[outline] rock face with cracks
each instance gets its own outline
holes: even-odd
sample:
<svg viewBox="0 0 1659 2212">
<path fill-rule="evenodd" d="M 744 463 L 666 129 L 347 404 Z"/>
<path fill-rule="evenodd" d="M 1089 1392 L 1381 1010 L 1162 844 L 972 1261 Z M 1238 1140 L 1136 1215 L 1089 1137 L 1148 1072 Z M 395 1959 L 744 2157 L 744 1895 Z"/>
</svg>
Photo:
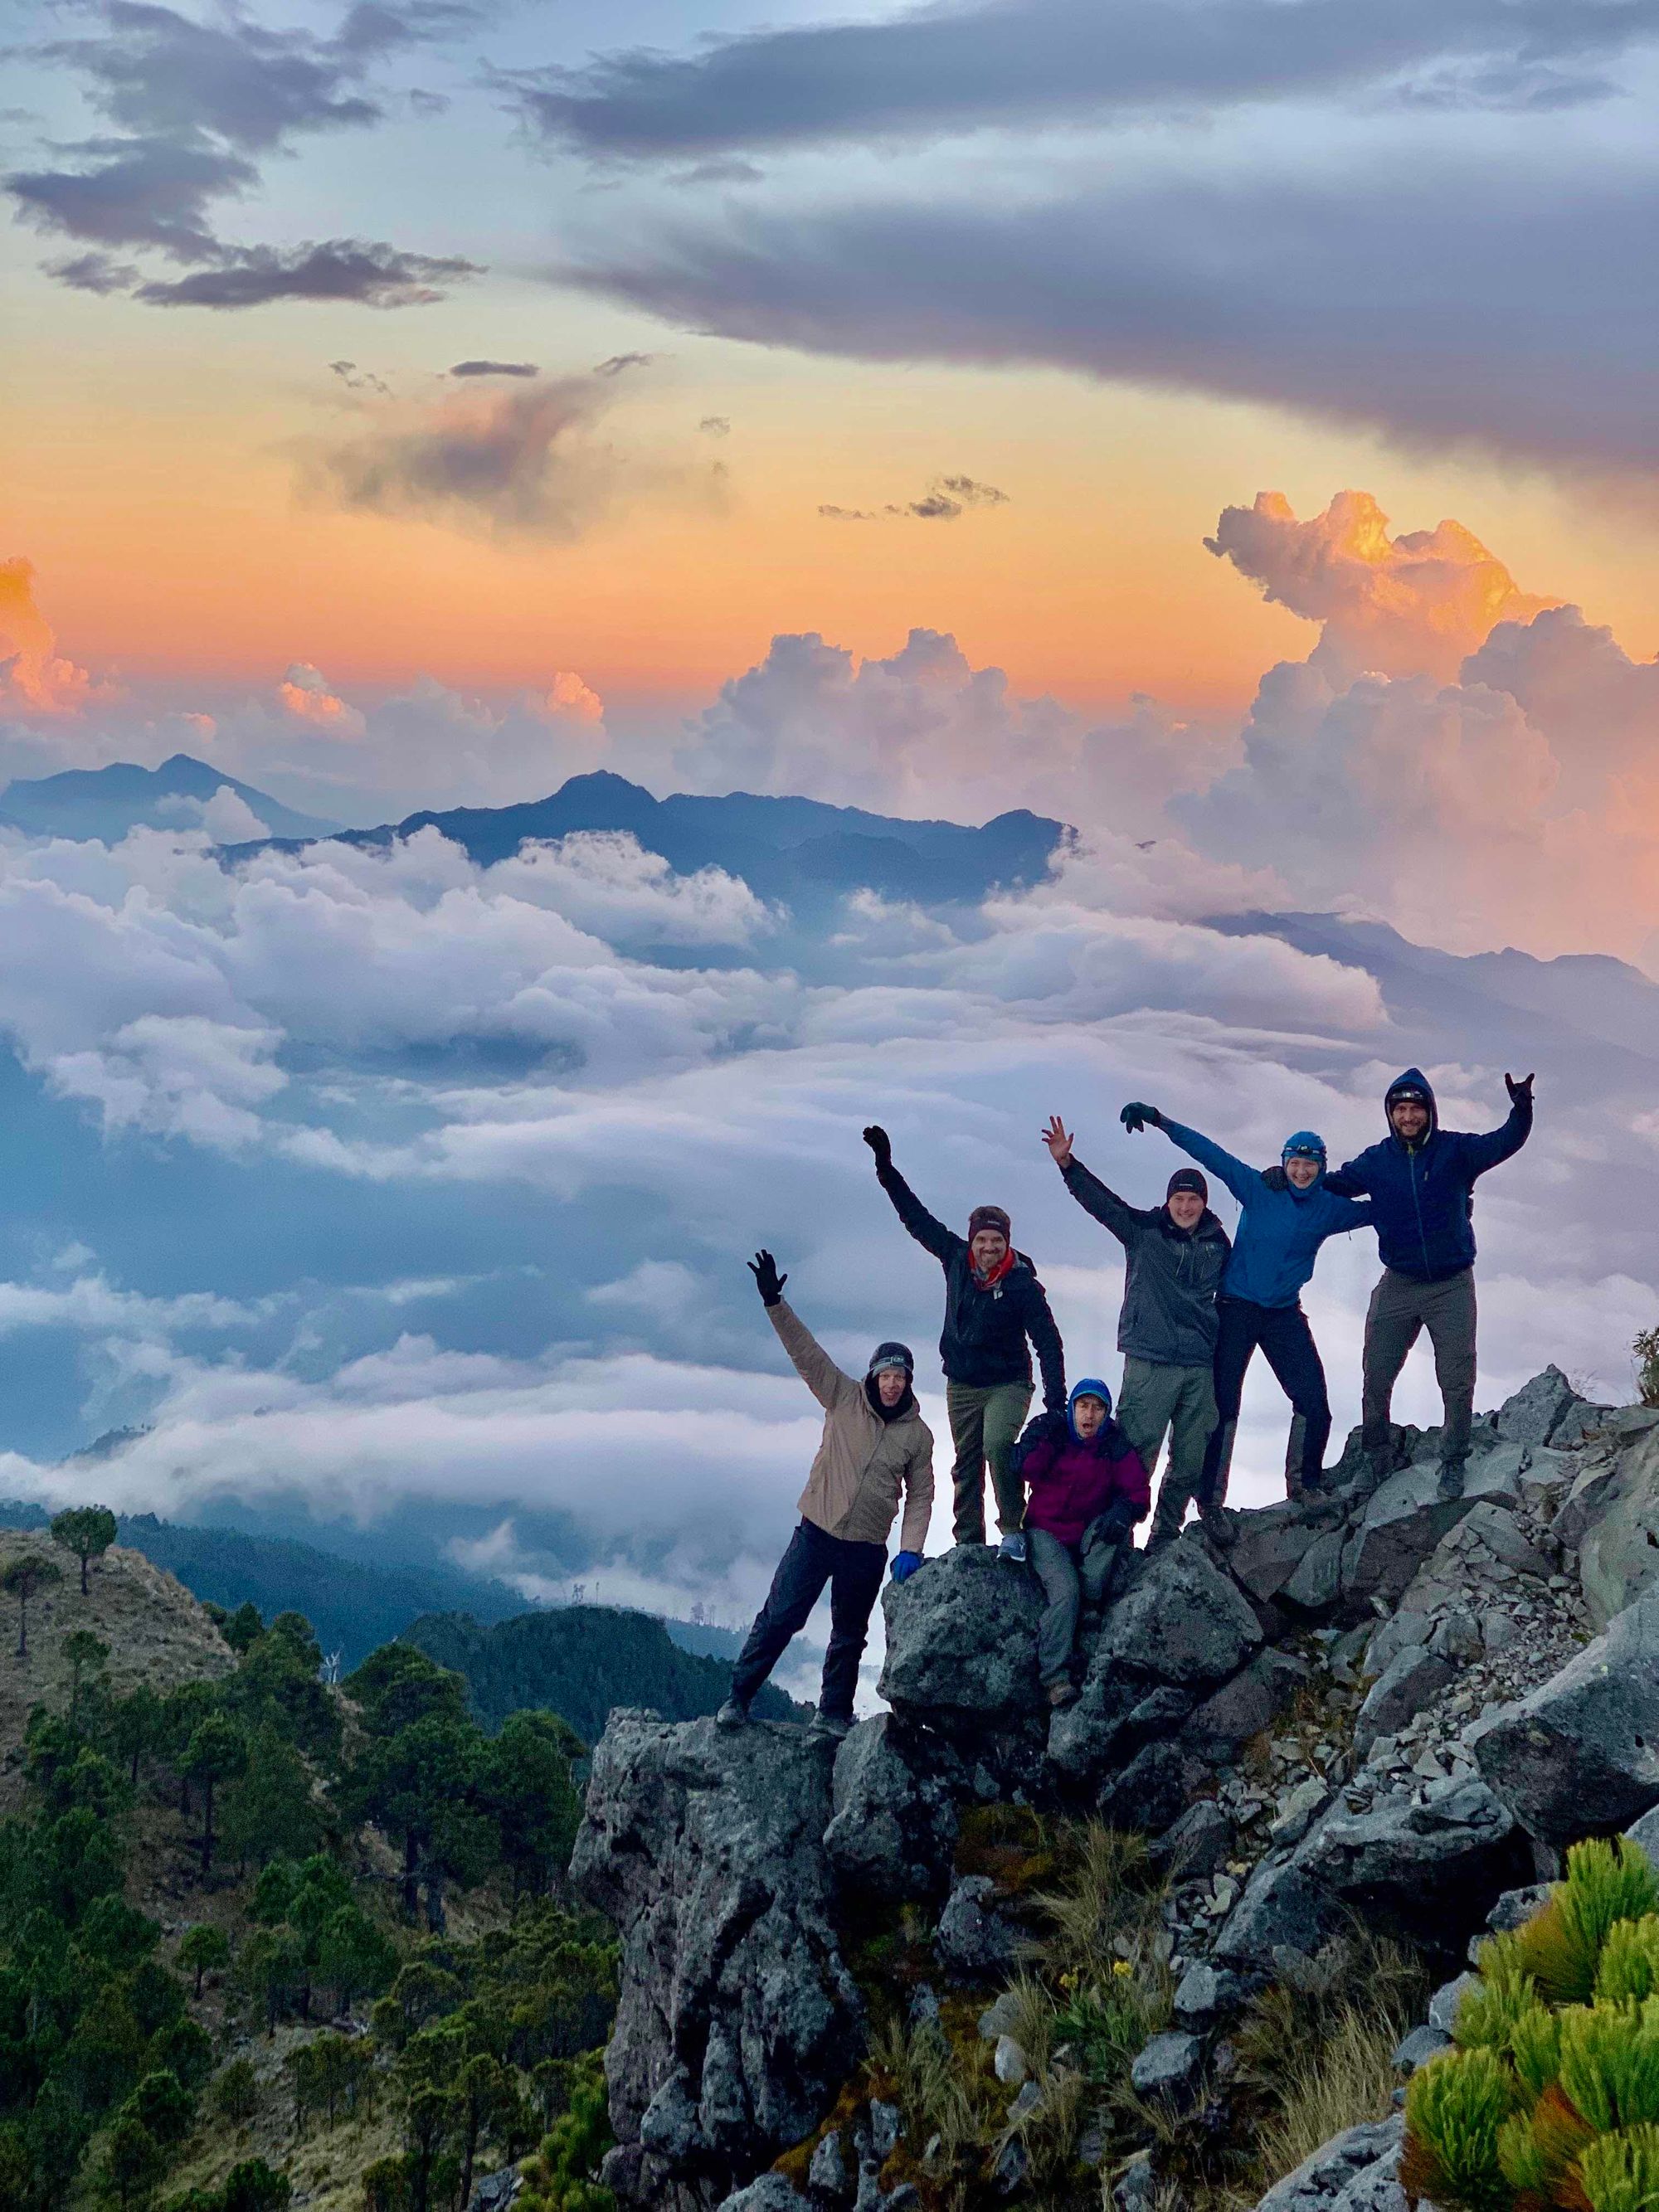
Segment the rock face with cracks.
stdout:
<svg viewBox="0 0 1659 2212">
<path fill-rule="evenodd" d="M 606 2160 L 605 2180 L 623 2200 L 672 2212 L 707 2212 L 812 2128 L 863 2043 L 862 2003 L 842 1957 L 830 1913 L 832 1876 L 823 1839 L 831 1817 L 831 1761 L 825 1744 L 791 1728 L 761 1723 L 725 1736 L 709 1719 L 677 1725 L 629 1711 L 613 1715 L 597 1750 L 571 1875 L 581 1895 L 615 1920 L 623 1937 L 620 2010 L 605 2063 L 617 2148 Z"/>
<path fill-rule="evenodd" d="M 1474 1932 L 1497 1924 L 1574 1836 L 1659 1825 L 1659 1411 L 1589 1406 L 1553 1370 L 1479 1422 L 1462 1483 L 1442 1477 L 1436 1432 L 1395 1431 L 1392 1466 L 1379 1474 L 1353 1438 L 1323 1491 L 1133 1557 L 1091 1649 L 1078 1654 L 1079 1699 L 1051 1717 L 1037 1685 L 1035 1634 L 1042 1604 L 1032 1577 L 981 1547 L 957 1547 L 885 1592 L 884 1711 L 860 1722 L 838 1749 L 781 1726 L 734 1733 L 617 1713 L 599 1747 L 573 1873 L 582 1894 L 615 1918 L 623 1935 L 621 2009 L 607 2063 L 617 2144 L 605 2176 L 623 2203 L 682 2212 L 910 2202 L 878 2185 L 893 2108 L 845 2105 L 863 2050 L 864 2017 L 837 1932 L 902 1908 L 932 1953 L 912 2021 L 966 1992 L 1007 2037 L 994 1992 L 1018 1966 L 1021 1932 L 995 1876 L 958 1853 L 969 1808 L 1000 1802 L 1142 1829 L 1171 1883 L 1164 1925 L 1176 1993 L 1173 2028 L 1141 2053 L 1135 2080 L 1174 2113 L 1217 2061 L 1240 2008 L 1264 1983 L 1317 1974 L 1322 1947 L 1358 1926 L 1423 1942 L 1454 1972 Z M 1402 2212 L 1395 2123 L 1339 2137 L 1272 2191 L 1261 2212 Z M 807 2148 L 787 2178 L 766 2169 L 796 2144 Z"/>
</svg>

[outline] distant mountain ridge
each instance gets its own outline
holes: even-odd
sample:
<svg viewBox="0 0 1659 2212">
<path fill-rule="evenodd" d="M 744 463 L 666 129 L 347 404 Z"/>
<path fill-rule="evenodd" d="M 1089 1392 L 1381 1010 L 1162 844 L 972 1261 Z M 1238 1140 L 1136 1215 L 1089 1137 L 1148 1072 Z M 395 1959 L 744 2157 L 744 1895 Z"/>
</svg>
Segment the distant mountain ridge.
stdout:
<svg viewBox="0 0 1659 2212">
<path fill-rule="evenodd" d="M 221 789 L 228 788 L 276 838 L 306 840 L 330 835 L 337 825 L 289 807 L 263 792 L 193 757 L 179 752 L 153 769 L 120 762 L 96 769 L 64 771 L 45 778 L 16 780 L 0 791 L 0 823 L 30 835 L 118 842 L 135 826 L 177 829 L 188 819 L 176 805 L 181 800 L 208 804 Z"/>
<path fill-rule="evenodd" d="M 343 831 L 331 840 L 373 850 L 433 827 L 484 866 L 514 856 L 526 840 L 555 840 L 581 830 L 627 832 L 684 875 L 713 866 L 742 878 L 759 896 L 811 906 L 860 888 L 927 904 L 977 902 L 995 888 L 1040 882 L 1068 830 L 1058 821 L 1018 809 L 977 826 L 939 820 L 908 820 L 805 799 L 736 793 L 714 798 L 679 793 L 663 799 L 609 770 L 575 775 L 544 799 L 500 807 L 428 811 L 368 830 Z M 227 858 L 246 857 L 262 845 L 227 847 Z M 290 835 L 263 842 L 287 846 L 310 841 Z"/>
</svg>

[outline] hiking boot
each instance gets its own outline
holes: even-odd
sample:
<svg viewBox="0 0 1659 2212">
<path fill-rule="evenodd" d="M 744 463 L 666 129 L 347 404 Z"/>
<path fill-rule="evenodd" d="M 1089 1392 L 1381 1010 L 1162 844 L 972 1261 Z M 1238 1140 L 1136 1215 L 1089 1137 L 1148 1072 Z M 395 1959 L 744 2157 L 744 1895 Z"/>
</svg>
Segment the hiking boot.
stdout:
<svg viewBox="0 0 1659 2212">
<path fill-rule="evenodd" d="M 1467 1464 L 1466 1458 L 1443 1461 L 1439 1463 L 1437 1492 L 1438 1500 L 1443 1502 L 1457 1499 L 1462 1496 Z"/>
<path fill-rule="evenodd" d="M 1069 1678 L 1062 1678 L 1048 1686 L 1046 1691 L 1047 1702 L 1053 1711 L 1061 1710 L 1076 1701 L 1079 1695 L 1078 1690 Z"/>
<path fill-rule="evenodd" d="M 749 1723 L 750 1715 L 747 1706 L 733 1698 L 728 1698 L 719 1709 L 715 1716 L 716 1725 L 723 1730 L 732 1731 L 741 1729 Z"/>
<path fill-rule="evenodd" d="M 1018 1564 L 1025 1564 L 1027 1557 L 1027 1546 L 1024 1533 L 1017 1531 L 1002 1536 L 999 1547 L 999 1558 Z"/>
<path fill-rule="evenodd" d="M 853 1725 L 852 1717 L 830 1714 L 820 1709 L 815 1713 L 807 1732 L 811 1735 L 838 1742 L 850 1733 Z"/>
</svg>

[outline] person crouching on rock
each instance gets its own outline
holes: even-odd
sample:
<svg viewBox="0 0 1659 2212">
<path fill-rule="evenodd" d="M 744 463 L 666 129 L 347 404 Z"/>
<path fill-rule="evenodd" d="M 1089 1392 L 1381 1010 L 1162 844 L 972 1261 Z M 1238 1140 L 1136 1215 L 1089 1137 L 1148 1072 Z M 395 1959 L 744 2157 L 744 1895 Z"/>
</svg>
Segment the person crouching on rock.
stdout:
<svg viewBox="0 0 1659 2212">
<path fill-rule="evenodd" d="M 995 1498 L 1001 1554 L 1018 1562 L 1025 1559 L 1021 1486 L 1009 1468 L 1012 1452 L 1030 1406 L 1033 1384 L 1029 1343 L 1038 1353 L 1047 1410 L 1063 1411 L 1066 1402 L 1063 1346 L 1044 1290 L 1029 1258 L 1012 1249 L 1009 1216 L 1000 1206 L 981 1205 L 969 1215 L 968 1237 L 960 1237 L 927 1211 L 892 1164 L 890 1142 L 884 1130 L 872 1125 L 862 1133 L 876 1159 L 878 1179 L 909 1234 L 942 1264 L 946 1283 L 945 1319 L 939 1345 L 955 1452 L 953 1534 L 957 1544 L 985 1542 L 984 1482 L 988 1464 Z"/>
<path fill-rule="evenodd" d="M 1200 1513 L 1218 1533 L 1216 1517 L 1223 1503 L 1245 1374 L 1258 1346 L 1291 1402 L 1293 1415 L 1285 1465 L 1290 1495 L 1320 1491 L 1331 1416 L 1323 1367 L 1299 1299 L 1324 1241 L 1332 1235 L 1372 1225 L 1374 1209 L 1325 1189 L 1326 1146 L 1316 1132 L 1298 1131 L 1285 1140 L 1279 1167 L 1261 1171 L 1249 1166 L 1204 1136 L 1138 1101 L 1123 1108 L 1121 1119 L 1132 1133 L 1154 1125 L 1225 1185 L 1243 1209 L 1233 1246 L 1221 1279 L 1214 1374 L 1218 1421 L 1206 1449 L 1198 1497 Z"/>
<path fill-rule="evenodd" d="M 1050 1705 L 1058 1709 L 1076 1697 L 1070 1668 L 1080 1622 L 1085 1644 L 1097 1632 L 1109 1578 L 1132 1529 L 1150 1509 L 1150 1483 L 1142 1460 L 1111 1414 L 1111 1394 L 1104 1382 L 1088 1377 L 1074 1384 L 1065 1412 L 1044 1413 L 1028 1425 L 1014 1454 L 1014 1471 L 1029 1490 L 1024 1515 L 1029 1561 L 1047 1600 L 1037 1633 L 1040 1679 Z"/>
<path fill-rule="evenodd" d="M 1155 1208 L 1133 1207 L 1103 1183 L 1074 1155 L 1072 1135 L 1056 1115 L 1041 1135 L 1073 1198 L 1123 1244 L 1126 1255 L 1124 1293 L 1116 1339 L 1124 1365 L 1116 1420 L 1151 1476 L 1168 1432 L 1169 1454 L 1150 1536 L 1155 1545 L 1178 1534 L 1189 1501 L 1200 1489 L 1205 1455 L 1217 1419 L 1212 1370 L 1219 1323 L 1216 1297 L 1231 1248 L 1226 1231 L 1208 1206 L 1208 1185 L 1198 1168 L 1179 1167 L 1169 1179 L 1164 1203 Z"/>
<path fill-rule="evenodd" d="M 731 1694 L 715 1717 L 721 1728 L 738 1729 L 747 1723 L 750 1704 L 793 1636 L 803 1627 L 827 1583 L 830 1591 L 831 1626 L 813 1732 L 836 1740 L 851 1729 L 859 1666 L 886 1559 L 886 1541 L 903 1498 L 901 1548 L 893 1563 L 893 1577 L 902 1583 L 921 1565 L 933 1497 L 933 1436 L 921 1417 L 913 1390 L 914 1358 L 908 1346 L 893 1340 L 878 1345 L 861 1381 L 838 1369 L 781 1296 L 785 1282 L 770 1252 L 763 1249 L 749 1265 L 773 1326 L 800 1376 L 825 1411 L 821 1441 L 798 1507 L 801 1516 L 734 1668 Z"/>
</svg>

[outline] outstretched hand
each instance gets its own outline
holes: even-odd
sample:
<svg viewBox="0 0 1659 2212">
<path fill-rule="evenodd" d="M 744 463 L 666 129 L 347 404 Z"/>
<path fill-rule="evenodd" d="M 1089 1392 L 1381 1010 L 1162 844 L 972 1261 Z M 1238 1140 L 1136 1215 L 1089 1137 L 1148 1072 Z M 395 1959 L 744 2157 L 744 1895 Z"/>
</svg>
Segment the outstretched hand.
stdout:
<svg viewBox="0 0 1659 2212">
<path fill-rule="evenodd" d="M 1040 1133 L 1041 1140 L 1045 1145 L 1056 1165 L 1063 1170 L 1072 1163 L 1073 1138 L 1066 1129 L 1060 1116 L 1051 1115 L 1047 1127 Z"/>
<path fill-rule="evenodd" d="M 787 1276 L 780 1273 L 773 1255 L 763 1249 L 748 1265 L 757 1281 L 757 1286 L 764 1305 L 769 1308 L 780 1304 Z"/>
<path fill-rule="evenodd" d="M 885 1130 L 878 1125 L 870 1125 L 862 1131 L 863 1140 L 871 1149 L 875 1157 L 878 1169 L 889 1167 L 891 1162 L 891 1148 L 890 1140 Z"/>
<path fill-rule="evenodd" d="M 1529 1073 L 1522 1079 L 1514 1079 L 1506 1072 L 1504 1077 L 1505 1085 L 1512 1104 L 1518 1104 L 1523 1102 L 1529 1107 L 1533 1103 L 1533 1088 L 1535 1079 L 1534 1073 Z"/>
<path fill-rule="evenodd" d="M 1141 1102 L 1131 1102 L 1121 1109 L 1120 1118 L 1125 1128 L 1133 1133 L 1139 1133 L 1147 1125 L 1160 1126 L 1162 1118 L 1158 1109 Z"/>
</svg>

